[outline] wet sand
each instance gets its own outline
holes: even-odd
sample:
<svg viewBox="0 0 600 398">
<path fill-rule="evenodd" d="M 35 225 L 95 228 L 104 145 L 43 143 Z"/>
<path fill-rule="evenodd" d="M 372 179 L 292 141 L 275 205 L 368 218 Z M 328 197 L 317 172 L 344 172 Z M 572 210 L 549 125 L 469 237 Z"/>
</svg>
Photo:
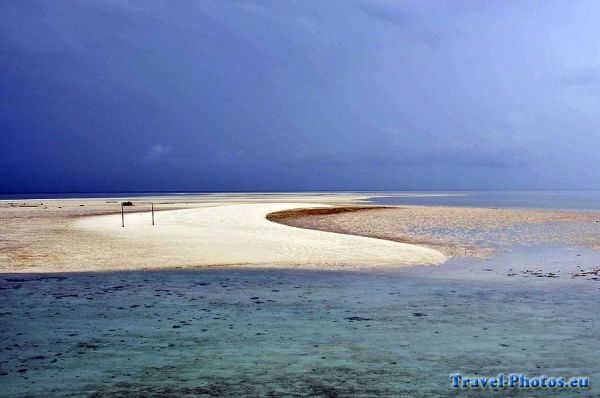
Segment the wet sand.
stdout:
<svg viewBox="0 0 600 398">
<path fill-rule="evenodd" d="M 390 207 L 358 206 L 339 206 L 335 208 L 319 209 L 298 209 L 269 214 L 267 218 L 272 221 L 295 227 L 372 237 L 400 242 L 426 246 L 437 250 L 449 257 L 469 257 L 486 258 L 494 252 L 515 245 L 529 246 L 536 245 L 568 245 L 600 250 L 600 212 L 547 211 L 477 208 L 407 206 Z"/>
</svg>

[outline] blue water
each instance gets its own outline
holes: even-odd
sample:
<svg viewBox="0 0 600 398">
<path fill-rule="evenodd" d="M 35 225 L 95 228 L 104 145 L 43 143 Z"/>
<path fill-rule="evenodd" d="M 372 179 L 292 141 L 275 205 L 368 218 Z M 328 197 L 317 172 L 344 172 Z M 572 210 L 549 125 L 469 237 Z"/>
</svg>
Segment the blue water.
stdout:
<svg viewBox="0 0 600 398">
<path fill-rule="evenodd" d="M 450 372 L 495 376 L 500 372 L 524 372 L 532 376 L 591 376 L 592 390 L 576 392 L 539 392 L 489 391 L 490 396 L 562 396 L 597 397 L 600 392 L 600 305 L 600 285 L 594 281 L 582 284 L 554 284 L 545 279 L 523 280 L 519 283 L 424 279 L 386 273 L 356 273 L 268 270 L 202 270 L 52 275 L 0 275 L 0 394 L 4 397 L 78 397 L 317 396 L 322 397 L 375 396 L 412 397 L 483 396 L 481 392 L 457 392 L 450 390 Z"/>
<path fill-rule="evenodd" d="M 428 196 L 400 197 L 375 197 L 371 199 L 373 203 L 384 205 L 412 205 L 435 206 L 472 207 L 497 208 L 508 208 L 562 210 L 593 211 L 600 211 L 600 191 L 472 191 L 468 192 L 424 192 L 419 194 Z"/>
</svg>

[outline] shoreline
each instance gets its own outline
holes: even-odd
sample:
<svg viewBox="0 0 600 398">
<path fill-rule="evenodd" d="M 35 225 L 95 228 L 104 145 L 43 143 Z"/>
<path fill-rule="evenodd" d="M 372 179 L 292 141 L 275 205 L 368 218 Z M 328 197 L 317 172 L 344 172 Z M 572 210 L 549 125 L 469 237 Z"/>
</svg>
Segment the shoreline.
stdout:
<svg viewBox="0 0 600 398">
<path fill-rule="evenodd" d="M 240 268 L 341 269 L 436 264 L 445 261 L 445 256 L 435 250 L 413 245 L 396 243 L 377 239 L 294 228 L 270 222 L 264 217 L 271 212 L 292 208 L 328 206 L 356 201 L 363 196 L 336 195 L 325 199 L 330 203 L 310 203 L 315 197 L 288 197 L 285 203 L 270 203 L 271 198 L 254 198 L 240 197 L 191 203 L 168 201 L 169 208 L 156 212 L 157 226 L 150 226 L 149 213 L 140 208 L 126 211 L 126 228 L 121 228 L 120 208 L 114 209 L 115 203 L 97 203 L 76 200 L 69 211 L 64 211 L 57 201 L 53 210 L 38 208 L 4 208 L 0 210 L 19 213 L 11 218 L 2 214 L 14 228 L 7 234 L 0 252 L 1 272 L 123 271 L 128 270 L 214 268 Z"/>
<path fill-rule="evenodd" d="M 317 230 L 371 237 L 397 242 L 421 245 L 441 251 L 450 258 L 471 257 L 484 259 L 508 246 L 516 244 L 526 246 L 546 244 L 568 245 L 576 247 L 582 247 L 600 251 L 600 214 L 594 212 L 534 210 L 503 208 L 433 206 L 359 206 L 353 205 L 322 209 L 293 209 L 266 215 L 269 220 L 286 225 Z"/>
<path fill-rule="evenodd" d="M 424 270 L 428 274 L 444 274 L 458 258 L 472 258 L 480 262 L 504 251 L 512 244 L 527 246 L 548 243 L 572 247 L 600 248 L 596 232 L 599 227 L 597 213 L 559 211 L 426 206 L 379 206 L 370 204 L 364 194 L 296 195 L 221 195 L 213 194 L 200 197 L 150 197 L 128 198 L 137 206 L 125 208 L 126 228 L 120 228 L 120 207 L 118 199 L 56 199 L 41 201 L 21 200 L 27 207 L 10 206 L 10 202 L 0 203 L 0 273 L 122 272 L 129 271 L 215 269 L 269 269 L 355 271 L 411 269 L 423 268 L 420 264 L 445 264 Z M 150 202 L 155 204 L 157 227 L 148 228 Z M 247 219 L 251 208 L 265 209 L 247 226 Z M 291 239 L 280 244 L 275 243 L 283 231 Z M 593 228 L 588 235 L 580 234 L 584 224 Z M 234 214 L 227 214 L 236 205 L 244 209 Z M 201 225 L 200 235 L 193 237 L 198 232 L 192 223 Z M 211 238 L 216 231 L 221 240 Z M 244 254 L 234 254 L 241 247 Z"/>
<path fill-rule="evenodd" d="M 251 264 L 232 264 L 210 265 L 199 267 L 184 267 L 178 266 L 154 268 L 137 268 L 73 271 L 66 270 L 46 271 L 0 271 L 0 279 L 4 282 L 14 283 L 51 280 L 65 280 L 75 277 L 110 277 L 140 274 L 151 274 L 156 275 L 174 273 L 189 273 L 193 275 L 204 272 L 245 273 L 251 274 L 269 272 L 276 276 L 280 274 L 299 275 L 336 275 L 353 277 L 362 275 L 407 280 L 440 281 L 462 283 L 503 284 L 507 286 L 514 286 L 520 284 L 528 284 L 532 287 L 549 284 L 559 286 L 585 286 L 596 289 L 596 284 L 600 279 L 600 269 L 597 265 L 600 258 L 598 253 L 586 254 L 583 262 L 588 265 L 587 271 L 581 273 L 582 268 L 567 264 L 560 276 L 549 276 L 540 270 L 531 270 L 524 266 L 519 269 L 514 268 L 515 263 L 510 263 L 510 274 L 505 274 L 508 266 L 498 266 L 506 257 L 506 253 L 493 257 L 493 265 L 486 263 L 484 267 L 472 259 L 459 259 L 451 258 L 443 263 L 424 266 L 420 265 L 364 267 L 324 268 L 301 266 L 296 267 L 258 266 Z M 522 257 L 524 251 L 512 254 Z M 560 247 L 549 249 L 568 250 L 568 248 Z"/>
</svg>

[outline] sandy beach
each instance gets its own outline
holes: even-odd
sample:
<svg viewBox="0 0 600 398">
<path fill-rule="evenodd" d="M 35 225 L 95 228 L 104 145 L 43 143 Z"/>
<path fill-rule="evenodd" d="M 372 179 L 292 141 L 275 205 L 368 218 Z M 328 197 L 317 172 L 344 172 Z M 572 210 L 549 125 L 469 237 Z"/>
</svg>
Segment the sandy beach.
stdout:
<svg viewBox="0 0 600 398">
<path fill-rule="evenodd" d="M 61 272 L 188 268 L 261 268 L 342 269 L 349 270 L 442 264 L 449 258 L 469 257 L 484 258 L 501 249 L 513 245 L 553 244 L 596 249 L 600 248 L 598 214 L 591 212 L 542 211 L 410 206 L 369 206 L 367 194 L 268 194 L 223 194 L 133 198 L 133 206 L 125 207 L 125 228 L 121 227 L 120 203 L 128 198 L 6 201 L 0 203 L 1 232 L 0 249 L 0 270 L 4 272 Z M 155 208 L 155 225 L 151 225 L 151 202 Z"/>
<path fill-rule="evenodd" d="M 3 219 L 2 246 L 0 250 L 2 271 L 14 272 L 106 271 L 169 268 L 257 267 L 328 269 L 345 269 L 438 264 L 446 261 L 446 256 L 434 249 L 421 246 L 347 234 L 343 234 L 290 227 L 266 220 L 266 214 L 292 209 L 323 207 L 361 200 L 361 195 L 208 195 L 201 198 L 179 198 L 167 201 L 163 198 L 136 198 L 134 206 L 126 208 L 125 227 L 121 227 L 120 207 L 117 200 L 85 200 L 33 201 L 5 203 L 1 210 Z M 156 202 L 155 225 L 151 225 L 150 201 Z M 317 200 L 323 203 L 304 203 Z"/>
</svg>

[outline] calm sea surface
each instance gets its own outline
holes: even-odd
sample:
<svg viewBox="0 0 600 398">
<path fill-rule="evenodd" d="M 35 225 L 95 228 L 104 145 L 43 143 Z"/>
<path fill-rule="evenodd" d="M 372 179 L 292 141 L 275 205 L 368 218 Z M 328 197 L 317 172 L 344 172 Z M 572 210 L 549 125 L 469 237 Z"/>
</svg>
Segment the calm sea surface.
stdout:
<svg viewBox="0 0 600 398">
<path fill-rule="evenodd" d="M 600 211 L 600 191 L 473 191 L 471 192 L 429 192 L 417 193 L 424 196 L 402 197 L 375 197 L 371 199 L 375 204 L 387 205 L 412 205 L 435 206 L 475 207 L 496 208 L 548 209 L 557 210 Z"/>
<path fill-rule="evenodd" d="M 0 193 L 0 200 L 36 199 L 59 199 L 82 198 L 118 198 L 150 196 L 172 196 L 197 195 L 204 195 L 209 194 L 204 192 L 93 192 L 75 193 L 61 192 L 59 193 L 45 192 L 43 193 Z"/>
<path fill-rule="evenodd" d="M 3 397 L 58 396 L 68 397 L 293 396 L 345 396 L 444 397 L 457 395 L 450 388 L 449 374 L 457 372 L 494 376 L 501 372 L 559 376 L 590 375 L 593 389 L 574 394 L 566 391 L 549 394 L 553 396 L 597 397 L 600 392 L 600 284 L 593 282 L 572 285 L 537 279 L 518 283 L 425 279 L 382 273 L 347 273 L 343 272 L 207 270 L 50 275 L 0 275 L 0 380 Z M 548 391 L 517 392 L 489 390 L 489 397 L 548 396 Z M 481 392 L 460 392 L 458 396 L 481 396 Z"/>
</svg>

